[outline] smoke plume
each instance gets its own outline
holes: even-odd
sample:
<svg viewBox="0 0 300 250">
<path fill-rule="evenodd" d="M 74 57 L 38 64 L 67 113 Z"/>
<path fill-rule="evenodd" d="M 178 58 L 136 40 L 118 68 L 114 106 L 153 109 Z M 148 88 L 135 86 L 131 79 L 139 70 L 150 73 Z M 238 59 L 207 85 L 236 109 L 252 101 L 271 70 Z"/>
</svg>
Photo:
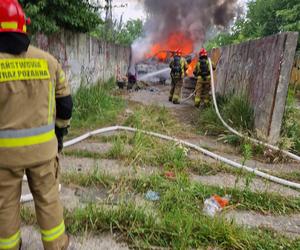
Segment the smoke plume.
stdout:
<svg viewBox="0 0 300 250">
<path fill-rule="evenodd" d="M 148 16 L 144 30 L 144 37 L 136 41 L 133 45 L 134 61 L 140 60 L 153 44 L 163 42 L 172 34 L 178 32 L 182 33 L 194 42 L 194 49 L 198 49 L 202 45 L 205 40 L 208 30 L 213 27 L 218 28 L 222 28 L 227 27 L 237 14 L 239 8 L 237 4 L 238 0 L 138 0 L 143 3 Z"/>
</svg>

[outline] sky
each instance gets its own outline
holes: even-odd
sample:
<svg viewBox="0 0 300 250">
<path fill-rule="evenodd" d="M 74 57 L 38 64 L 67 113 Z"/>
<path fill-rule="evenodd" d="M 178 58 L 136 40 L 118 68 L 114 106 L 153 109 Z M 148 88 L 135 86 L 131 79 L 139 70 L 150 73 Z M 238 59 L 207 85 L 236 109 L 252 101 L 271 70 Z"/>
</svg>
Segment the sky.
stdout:
<svg viewBox="0 0 300 250">
<path fill-rule="evenodd" d="M 113 0 L 114 4 L 116 5 L 127 4 L 127 7 L 121 8 L 115 8 L 113 14 L 119 19 L 122 14 L 123 16 L 124 21 L 131 19 L 145 19 L 146 15 L 143 8 L 143 5 L 137 1 L 133 0 Z"/>
<path fill-rule="evenodd" d="M 125 22 L 131 19 L 145 19 L 146 17 L 142 4 L 136 0 L 113 0 L 113 7 L 114 5 L 113 12 L 113 18 L 118 20 L 122 17 Z M 99 3 L 104 6 L 105 4 L 105 0 L 94 0 L 90 2 L 94 2 Z M 103 11 L 103 17 L 105 17 L 105 13 Z"/>
<path fill-rule="evenodd" d="M 136 0 L 113 0 L 113 5 L 120 6 L 125 4 L 128 6 L 126 7 L 115 7 L 113 11 L 113 15 L 115 19 L 120 19 L 121 16 L 123 16 L 123 21 L 126 21 L 132 19 L 136 19 L 140 18 L 141 19 L 145 19 L 146 17 L 146 13 L 144 12 L 143 5 L 139 2 Z M 244 3 L 248 0 L 239 0 L 241 3 L 246 4 Z"/>
</svg>

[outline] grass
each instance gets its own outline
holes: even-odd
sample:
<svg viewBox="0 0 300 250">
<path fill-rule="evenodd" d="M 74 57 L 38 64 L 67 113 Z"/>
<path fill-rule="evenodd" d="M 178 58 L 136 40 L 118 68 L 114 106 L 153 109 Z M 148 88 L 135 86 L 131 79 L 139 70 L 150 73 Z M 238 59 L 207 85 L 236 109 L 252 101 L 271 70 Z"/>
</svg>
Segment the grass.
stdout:
<svg viewBox="0 0 300 250">
<path fill-rule="evenodd" d="M 37 223 L 35 214 L 34 214 L 33 210 L 28 207 L 24 206 L 21 206 L 21 214 L 20 214 L 22 221 L 23 221 L 27 224 L 25 225 L 33 225 Z"/>
<path fill-rule="evenodd" d="M 227 95 L 229 96 L 221 97 L 219 95 L 217 103 L 218 103 L 220 112 L 225 121 L 232 127 L 242 132 L 247 133 L 253 131 L 254 125 L 254 112 L 246 98 L 243 96 Z M 200 113 L 198 123 L 199 131 L 204 134 L 217 135 L 224 134 L 228 134 L 228 130 L 224 127 L 217 115 L 214 109 L 213 104 L 211 106 L 205 109 Z"/>
<path fill-rule="evenodd" d="M 196 121 L 196 125 L 198 128 L 198 132 L 206 135 L 217 136 L 218 140 L 238 148 L 239 152 L 245 157 L 245 148 L 251 149 L 251 157 L 247 156 L 247 160 L 254 156 L 260 159 L 264 159 L 264 153 L 266 149 L 260 145 L 256 145 L 248 140 L 240 137 L 228 131 L 223 125 L 216 113 L 213 105 L 202 111 L 199 115 L 198 121 Z M 229 126 L 242 133 L 251 137 L 254 133 L 254 111 L 251 107 L 246 97 L 242 96 L 236 96 L 232 94 L 224 97 L 217 97 L 217 102 L 219 106 L 220 113 Z M 271 162 L 277 159 L 278 155 L 270 156 L 269 162 Z"/>
<path fill-rule="evenodd" d="M 144 106 L 131 102 L 127 103 L 119 96 L 114 91 L 114 86 L 115 84 L 113 78 L 106 83 L 102 83 L 89 87 L 82 85 L 73 97 L 74 101 L 74 110 L 69 137 L 73 137 L 81 134 L 85 131 L 105 126 L 110 126 L 118 124 L 121 124 L 125 126 L 130 126 L 135 128 L 164 133 L 169 135 L 182 134 L 186 131 L 184 128 L 180 126 L 176 120 L 166 108 L 154 105 L 150 106 Z M 132 109 L 132 114 L 130 111 L 127 115 L 123 115 L 126 106 Z"/>
<path fill-rule="evenodd" d="M 119 97 L 113 95 L 113 91 L 115 83 L 113 79 L 112 79 L 105 83 L 99 83 L 95 85 L 89 87 L 82 85 L 77 91 L 73 98 L 74 100 L 74 110 L 72 122 L 72 127 L 76 129 L 84 127 L 86 129 L 95 128 L 100 126 L 109 125 L 115 124 L 117 120 L 119 114 L 124 110 L 125 106 L 125 102 Z"/>
<path fill-rule="evenodd" d="M 120 193 L 127 192 L 142 196 L 150 189 L 160 193 L 160 201 L 154 203 L 151 208 L 136 204 L 131 201 L 124 203 L 118 203 L 118 206 L 110 205 L 91 204 L 85 207 L 66 212 L 65 218 L 68 232 L 74 235 L 89 233 L 98 234 L 104 232 L 111 232 L 116 233 L 134 249 L 149 249 L 153 247 L 162 247 L 174 249 L 199 249 L 203 247 L 216 247 L 224 249 L 279 249 L 296 249 L 300 248 L 300 242 L 288 239 L 279 234 L 265 228 L 253 229 L 246 229 L 237 225 L 233 221 L 229 221 L 222 217 L 210 218 L 202 213 L 204 200 L 214 194 L 223 195 L 227 194 L 231 196 L 231 205 L 238 210 L 250 210 L 265 214 L 278 215 L 286 215 L 300 211 L 300 199 L 282 197 L 276 194 L 252 192 L 247 187 L 243 190 L 203 185 L 199 183 L 190 182 L 187 173 L 187 167 L 198 166 L 197 162 L 189 161 L 184 148 L 173 143 L 164 143 L 137 132 L 133 137 L 123 134 L 117 136 L 105 137 L 105 141 L 113 143 L 111 150 L 103 155 L 90 154 L 91 157 L 104 157 L 108 156 L 122 160 L 126 160 L 132 164 L 154 163 L 167 169 L 171 169 L 176 172 L 177 180 L 170 181 L 159 175 L 131 179 L 127 177 L 116 178 L 102 172 L 96 168 L 91 174 L 75 173 L 62 174 L 63 184 L 73 184 L 85 187 L 96 187 L 110 189 L 110 193 Z M 30 213 L 25 210 L 23 217 L 27 224 L 34 223 Z M 126 144 L 130 145 L 133 149 L 128 151 L 124 150 Z M 205 172 L 209 170 L 209 166 L 205 165 L 201 171 Z M 245 148 L 245 158 L 249 153 L 249 149 Z M 216 166 L 218 173 L 218 168 L 222 169 L 223 166 Z"/>
<path fill-rule="evenodd" d="M 69 151 L 64 151 L 63 154 L 65 156 L 73 156 L 77 158 L 84 158 L 99 159 L 103 159 L 105 158 L 105 154 L 94 152 L 87 151 L 83 150 L 67 150 Z"/>
<path fill-rule="evenodd" d="M 177 200 L 179 194 L 190 196 L 191 198 L 188 203 L 192 206 L 196 206 L 203 203 L 206 198 L 216 193 L 222 196 L 227 194 L 232 196 L 231 200 L 232 204 L 238 204 L 238 208 L 244 210 L 251 210 L 267 214 L 288 214 L 300 211 L 300 199 L 295 198 L 285 197 L 275 194 L 263 192 L 256 192 L 250 191 L 247 187 L 243 190 L 232 188 L 222 188 L 214 186 L 209 186 L 198 183 L 190 182 L 187 177 L 179 175 L 179 177 L 176 182 L 170 182 L 160 176 L 154 176 L 141 180 L 136 180 L 133 184 L 134 189 L 142 193 L 150 189 L 155 190 L 160 193 L 165 195 L 172 190 L 176 189 L 174 193 L 177 193 L 178 195 L 174 195 L 173 200 Z M 176 206 L 180 206 L 180 204 L 176 204 Z"/>
<path fill-rule="evenodd" d="M 108 159 L 119 160 L 129 166 L 135 165 L 144 166 L 146 165 L 154 167 L 162 168 L 166 170 L 184 171 L 189 169 L 198 174 L 208 175 L 209 174 L 216 174 L 219 172 L 225 172 L 230 170 L 223 165 L 217 164 L 213 164 L 211 166 L 199 160 L 193 160 L 188 157 L 188 149 L 172 142 L 167 142 L 154 138 L 152 138 L 139 132 L 138 132 L 133 135 L 123 134 L 104 137 L 100 137 L 99 140 L 112 144 L 112 148 L 106 153 L 100 153 L 90 152 L 83 150 L 69 150 L 64 153 L 67 156 L 72 156 L 82 158 L 90 158 L 98 160 L 101 159 Z"/>
<path fill-rule="evenodd" d="M 270 214 L 286 214 L 300 210 L 300 204 L 299 199 L 289 199 L 271 194 L 255 193 L 230 189 L 224 190 L 217 187 L 211 187 L 190 182 L 185 175 L 179 175 L 175 181 L 169 181 L 160 176 L 150 176 L 143 179 L 119 180 L 95 170 L 91 175 L 73 174 L 67 178 L 67 181 L 87 187 L 94 187 L 119 188 L 115 185 L 127 185 L 126 191 L 143 194 L 150 189 L 154 190 L 160 194 L 160 200 L 152 205 L 151 208 L 131 202 L 121 203 L 117 206 L 91 204 L 65 213 L 65 219 L 68 233 L 75 235 L 82 235 L 86 233 L 98 234 L 104 232 L 111 232 L 116 233 L 134 249 L 149 249 L 153 247 L 164 247 L 174 249 L 199 249 L 203 247 L 217 247 L 223 249 L 300 249 L 300 240 L 293 241 L 267 228 L 247 229 L 239 226 L 233 221 L 228 220 L 221 216 L 211 218 L 204 215 L 202 211 L 204 200 L 215 193 L 222 195 L 231 194 L 231 204 L 239 204 L 238 209 L 249 209 Z M 22 219 L 26 224 L 35 225 L 36 221 L 32 211 L 27 208 L 22 208 Z"/>
<path fill-rule="evenodd" d="M 88 152 L 80 150 L 66 151 L 65 155 L 71 156 L 82 157 L 86 157 L 96 159 L 101 159 L 101 158 L 121 160 L 130 165 L 136 164 L 137 165 L 150 165 L 158 167 L 175 168 L 179 170 L 185 168 L 188 164 L 188 158 L 186 154 L 186 149 L 172 142 L 168 143 L 154 138 L 152 138 L 137 131 L 133 136 L 128 136 L 120 135 L 109 137 L 105 137 L 105 141 L 112 143 L 112 148 L 106 153 L 96 153 Z"/>
<path fill-rule="evenodd" d="M 249 173 L 241 170 L 230 167 L 225 164 L 217 162 L 215 163 L 208 163 L 200 159 L 190 157 L 189 150 L 186 148 L 171 142 L 166 142 L 137 132 L 134 135 L 126 133 L 121 133 L 117 135 L 96 137 L 98 138 L 92 138 L 94 142 L 110 143 L 113 146 L 106 152 L 99 153 L 76 149 L 77 150 L 68 150 L 64 152 L 64 156 L 70 156 L 80 158 L 89 158 L 97 160 L 106 159 L 119 160 L 126 166 L 132 167 L 133 166 L 147 166 L 156 167 L 163 170 L 170 170 L 176 172 L 189 172 L 201 176 L 210 176 L 225 173 L 235 175 L 241 178 L 248 178 Z M 251 155 L 263 155 L 263 149 L 246 142 L 240 146 L 243 158 L 240 164 L 243 164 L 253 156 Z M 273 175 L 296 182 L 300 181 L 300 177 L 298 173 L 284 174 L 278 174 L 274 173 Z M 268 160 L 266 155 L 264 160 Z M 273 156 L 270 161 L 274 160 Z"/>
<path fill-rule="evenodd" d="M 83 234 L 85 230 L 97 233 L 109 231 L 120 233 L 123 237 L 133 248 L 140 249 L 150 249 L 154 247 L 164 247 L 174 249 L 193 249 L 210 246 L 216 246 L 225 249 L 299 249 L 299 241 L 292 241 L 269 230 L 260 229 L 256 230 L 245 229 L 238 226 L 233 222 L 228 222 L 224 219 L 220 218 L 210 218 L 202 215 L 194 208 L 192 212 L 186 209 L 178 208 L 168 212 L 158 218 L 146 212 L 144 208 L 131 204 L 124 204 L 115 209 L 109 209 L 92 205 L 82 209 L 78 209 L 66 215 L 67 228 L 70 233 L 75 234 Z"/>
<path fill-rule="evenodd" d="M 292 172 L 288 173 L 280 173 L 278 174 L 277 172 L 277 176 L 281 178 L 286 179 L 291 181 L 300 183 L 300 172 Z"/>
<path fill-rule="evenodd" d="M 82 235 L 88 232 L 96 234 L 104 232 L 109 232 L 116 233 L 134 249 L 151 249 L 155 246 L 160 248 L 164 247 L 174 249 L 202 249 L 202 247 L 217 247 L 223 249 L 259 249 L 263 250 L 282 249 L 299 249 L 300 245 L 300 241 L 289 239 L 269 229 L 262 228 L 256 229 L 248 229 L 238 226 L 232 221 L 228 221 L 222 217 L 211 218 L 203 215 L 198 206 L 194 207 L 188 203 L 190 195 L 180 192 L 176 201 L 173 198 L 176 189 L 171 191 L 166 198 L 157 205 L 157 213 L 151 213 L 150 210 L 132 203 L 123 203 L 114 208 L 107 206 L 88 205 L 82 208 L 78 208 L 72 211 L 66 211 L 65 216 L 65 220 L 67 227 L 67 231 L 73 235 Z M 22 214 L 29 215 L 22 219 L 28 225 L 35 225 L 36 221 L 32 211 L 26 208 L 22 208 Z M 179 202 L 180 206 L 176 206 Z"/>
<path fill-rule="evenodd" d="M 192 172 L 193 173 L 200 176 L 211 176 L 216 175 L 220 173 L 225 173 L 232 174 L 237 175 L 235 174 L 240 174 L 240 171 L 241 170 L 230 167 L 223 163 L 215 162 L 217 163 L 206 163 L 205 161 L 199 160 L 191 160 L 190 163 L 189 167 Z"/>
<path fill-rule="evenodd" d="M 238 207 L 243 209 L 251 207 L 253 210 L 268 213 L 283 214 L 293 211 L 299 211 L 299 201 L 269 194 L 253 193 L 249 191 L 240 191 L 231 189 L 225 190 L 215 187 L 210 187 L 190 182 L 185 175 L 179 175 L 176 181 L 169 181 L 160 176 L 152 176 L 141 179 L 126 180 L 121 181 L 110 176 L 104 175 L 96 170 L 91 175 L 74 174 L 67 180 L 86 187 L 99 186 L 109 188 L 117 188 L 116 185 L 127 185 L 126 191 L 143 194 L 150 189 L 160 193 L 160 200 L 152 205 L 151 208 L 131 202 L 121 203 L 117 206 L 92 204 L 70 211 L 66 211 L 65 218 L 68 232 L 74 235 L 82 235 L 86 233 L 92 233 L 97 234 L 105 232 L 111 232 L 116 233 L 134 249 L 150 249 L 154 247 L 162 247 L 174 249 L 199 249 L 203 247 L 216 247 L 224 249 L 299 249 L 300 241 L 294 241 L 265 228 L 253 229 L 246 229 L 221 216 L 213 218 L 207 217 L 202 213 L 203 203 L 205 199 L 215 193 L 222 195 L 231 194 L 231 204 L 242 204 Z M 35 220 L 30 210 L 22 209 L 23 220 L 28 224 L 34 224 Z"/>
<path fill-rule="evenodd" d="M 97 186 L 98 187 L 100 186 L 105 188 L 112 187 L 112 186 L 116 181 L 116 179 L 112 176 L 101 171 L 96 167 L 95 167 L 92 173 L 88 174 L 80 174 L 72 172 L 62 174 L 62 178 L 61 179 L 63 184 L 68 185 L 72 184 L 76 184 L 83 187 L 93 187 Z"/>
<path fill-rule="evenodd" d="M 228 124 L 233 128 L 247 135 L 253 136 L 254 122 L 254 111 L 250 106 L 246 98 L 237 96 L 230 95 L 226 97 L 218 97 L 218 103 L 221 115 Z M 299 154 L 300 152 L 300 111 L 296 108 L 295 101 L 295 95 L 294 91 L 290 90 L 288 96 L 282 127 L 281 134 L 280 147 L 286 149 L 291 150 Z M 212 106 L 202 111 L 197 122 L 198 130 L 200 133 L 214 136 L 219 136 L 220 140 L 236 147 L 240 147 L 241 151 L 245 144 L 249 144 L 250 143 L 235 135 L 232 135 L 223 125 L 217 116 L 213 106 Z M 251 143 L 254 153 L 254 155 L 259 157 L 263 156 L 265 149 L 260 146 L 256 146 Z M 282 160 L 282 156 L 275 154 L 270 156 L 269 162 Z"/>
<path fill-rule="evenodd" d="M 178 124 L 178 122 L 165 107 L 161 107 L 154 105 L 148 106 L 144 106 L 138 105 L 135 109 L 133 114 L 131 114 L 125 121 L 123 125 L 133 127 L 140 129 L 152 131 L 161 133 L 169 135 L 177 135 L 184 132 L 186 130 Z"/>
<path fill-rule="evenodd" d="M 281 142 L 281 147 L 283 148 L 290 149 L 294 151 L 299 154 L 300 154 L 300 111 L 296 108 L 295 99 L 296 99 L 294 91 L 290 90 L 288 95 L 285 113 L 284 115 L 282 128 L 281 133 L 282 137 Z"/>
<path fill-rule="evenodd" d="M 103 143 L 108 143 L 112 144 L 112 148 L 108 152 L 102 153 L 91 152 L 83 150 L 66 150 L 63 155 L 81 158 L 89 158 L 97 160 L 102 159 L 120 160 L 128 166 L 136 165 L 141 166 L 149 166 L 161 168 L 166 170 L 181 171 L 190 171 L 195 174 L 203 176 L 206 175 L 215 175 L 219 173 L 240 174 L 240 171 L 227 166 L 221 163 L 207 163 L 200 159 L 194 159 L 189 156 L 189 150 L 186 148 L 172 142 L 167 142 L 141 134 L 138 132 L 134 134 L 122 133 L 117 135 L 97 137 L 92 140 L 96 142 L 99 141 Z M 246 161 L 250 157 L 248 150 L 243 149 L 243 154 Z M 245 148 L 250 147 L 245 144 Z"/>
<path fill-rule="evenodd" d="M 119 185 L 125 185 L 130 192 L 143 194 L 150 190 L 154 190 L 159 193 L 160 193 L 163 199 L 170 199 L 174 201 L 169 203 L 173 207 L 188 206 L 201 207 L 205 199 L 214 194 L 218 194 L 222 196 L 227 195 L 231 195 L 231 203 L 241 210 L 250 210 L 265 214 L 282 215 L 300 212 L 300 198 L 283 197 L 274 193 L 264 192 L 257 192 L 251 191 L 247 185 L 244 189 L 230 188 L 221 188 L 216 186 L 204 185 L 200 183 L 191 182 L 186 174 L 177 172 L 175 181 L 170 181 L 161 175 L 154 175 L 137 179 L 138 178 L 130 178 L 125 176 L 121 178 L 115 178 L 96 169 L 91 174 L 75 173 L 63 174 L 63 184 L 73 184 L 85 187 L 97 187 L 114 188 Z M 182 198 L 181 195 L 185 196 L 188 199 L 184 201 L 177 201 Z M 251 183 L 251 179 L 249 175 L 249 184 Z"/>
<path fill-rule="evenodd" d="M 167 143 L 162 141 L 145 135 L 139 132 L 136 132 L 133 137 L 128 137 L 124 142 L 121 137 L 116 139 L 113 147 L 107 155 L 108 157 L 112 157 L 114 159 L 124 160 L 129 165 L 139 165 L 143 166 L 148 165 L 157 167 L 161 167 L 167 169 L 172 169 L 178 171 L 182 171 L 188 167 L 188 158 L 186 154 L 185 148 L 172 142 Z M 130 150 L 126 151 L 123 145 L 127 143 L 133 147 Z"/>
</svg>

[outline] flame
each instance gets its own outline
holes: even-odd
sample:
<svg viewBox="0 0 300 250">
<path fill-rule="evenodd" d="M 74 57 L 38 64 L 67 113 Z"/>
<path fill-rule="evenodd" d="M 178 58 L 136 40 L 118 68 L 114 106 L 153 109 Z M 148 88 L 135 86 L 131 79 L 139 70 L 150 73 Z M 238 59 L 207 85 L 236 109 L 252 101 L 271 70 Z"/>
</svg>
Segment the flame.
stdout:
<svg viewBox="0 0 300 250">
<path fill-rule="evenodd" d="M 159 43 L 154 44 L 151 48 L 149 52 L 145 54 L 146 58 L 150 58 L 155 57 L 159 60 L 164 62 L 165 61 L 173 55 L 171 54 L 179 49 L 182 51 L 182 55 L 185 56 L 190 55 L 194 50 L 194 44 L 193 40 L 188 37 L 183 33 L 179 32 L 174 32 L 165 40 Z M 198 61 L 199 60 L 195 57 L 189 65 L 187 72 L 188 76 L 192 76 L 193 74 L 194 69 Z"/>
<path fill-rule="evenodd" d="M 193 77 L 193 73 L 196 66 L 198 62 L 198 58 L 196 57 L 195 56 L 190 64 L 189 64 L 187 72 L 187 75 L 191 77 L 192 75 Z"/>
<path fill-rule="evenodd" d="M 148 58 L 153 57 L 159 58 L 157 59 L 164 61 L 168 58 L 168 54 L 169 54 L 180 49 L 182 52 L 183 56 L 187 55 L 193 52 L 194 47 L 194 43 L 193 40 L 185 36 L 183 33 L 179 32 L 175 32 L 170 35 L 166 40 L 159 43 L 154 44 L 150 50 L 150 52 L 146 54 L 147 59 Z"/>
</svg>

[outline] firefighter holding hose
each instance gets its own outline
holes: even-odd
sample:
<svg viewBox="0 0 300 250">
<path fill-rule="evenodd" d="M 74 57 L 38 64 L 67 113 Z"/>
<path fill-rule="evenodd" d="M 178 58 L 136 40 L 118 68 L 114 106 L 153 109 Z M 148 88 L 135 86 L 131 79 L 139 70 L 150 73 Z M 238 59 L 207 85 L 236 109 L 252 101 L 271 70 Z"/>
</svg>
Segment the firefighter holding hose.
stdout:
<svg viewBox="0 0 300 250">
<path fill-rule="evenodd" d="M 178 49 L 175 53 L 173 60 L 170 62 L 171 74 L 172 83 L 171 84 L 171 89 L 169 97 L 169 101 L 174 103 L 175 104 L 180 104 L 181 92 L 182 91 L 183 81 L 187 71 L 188 67 L 186 60 L 182 56 L 182 51 Z"/>
<path fill-rule="evenodd" d="M 45 250 L 56 250 L 67 249 L 70 240 L 65 233 L 65 226 L 63 216 L 63 208 L 59 198 L 59 165 L 57 154 L 63 148 L 63 138 L 67 133 L 73 105 L 69 86 L 65 74 L 57 60 L 49 54 L 30 45 L 26 30 L 31 21 L 26 17 L 17 0 L 0 0 L 0 7 L 0 249 L 17 250 L 21 248 L 20 217 L 20 202 L 23 174 L 27 175 L 28 183 L 34 198 L 36 214 Z"/>
<path fill-rule="evenodd" d="M 208 106 L 210 102 L 211 80 L 211 74 L 214 72 L 210 72 L 210 67 L 208 59 L 208 54 L 205 48 L 202 48 L 199 53 L 199 59 L 198 63 L 197 63 L 194 71 L 194 75 L 197 79 L 196 87 L 195 92 L 195 107 L 200 107 L 201 103 L 202 103 L 206 106 Z M 213 69 L 215 69 L 215 66 L 213 66 Z"/>
</svg>

